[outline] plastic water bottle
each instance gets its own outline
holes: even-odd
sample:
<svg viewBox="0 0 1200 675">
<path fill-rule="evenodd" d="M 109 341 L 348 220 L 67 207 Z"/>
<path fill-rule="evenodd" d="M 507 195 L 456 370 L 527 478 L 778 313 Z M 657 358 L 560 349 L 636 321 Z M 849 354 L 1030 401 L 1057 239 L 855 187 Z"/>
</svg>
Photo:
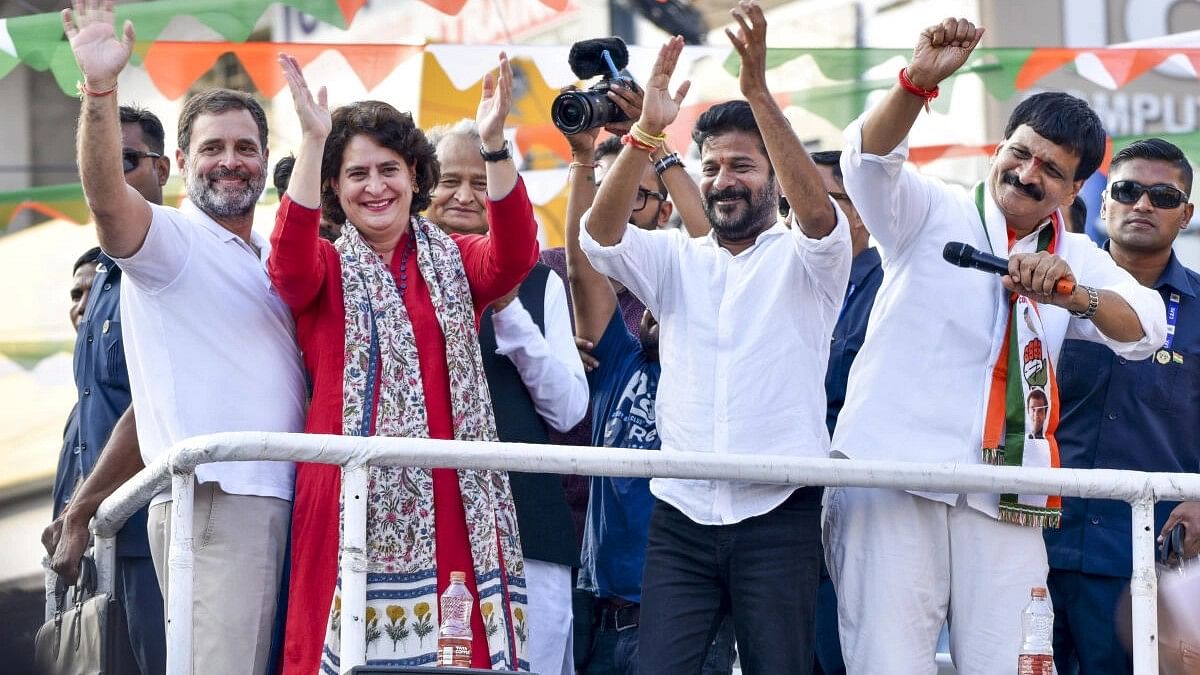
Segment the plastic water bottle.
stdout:
<svg viewBox="0 0 1200 675">
<path fill-rule="evenodd" d="M 472 660 L 471 647 L 472 642 L 471 615 L 474 600 L 465 584 L 466 577 L 464 572 L 452 571 L 450 584 L 442 594 L 440 600 L 440 628 L 438 640 L 438 666 L 469 668 Z"/>
<path fill-rule="evenodd" d="M 1054 614 L 1047 596 L 1047 589 L 1043 587 L 1034 587 L 1031 591 L 1031 600 L 1022 613 L 1021 621 L 1022 627 L 1022 645 L 1018 661 L 1018 675 L 1053 675 L 1053 636 Z"/>
</svg>

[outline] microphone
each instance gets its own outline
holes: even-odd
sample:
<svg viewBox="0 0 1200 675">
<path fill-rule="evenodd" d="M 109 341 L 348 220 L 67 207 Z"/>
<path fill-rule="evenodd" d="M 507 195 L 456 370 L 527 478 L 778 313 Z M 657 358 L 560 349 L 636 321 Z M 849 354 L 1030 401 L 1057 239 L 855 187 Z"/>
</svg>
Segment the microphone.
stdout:
<svg viewBox="0 0 1200 675">
<path fill-rule="evenodd" d="M 589 39 L 574 43 L 571 47 L 568 57 L 568 63 L 573 73 L 581 80 L 587 80 L 599 75 L 610 76 L 614 75 L 613 70 L 620 71 L 627 66 L 629 58 L 627 46 L 620 37 L 612 37 Z M 604 52 L 608 52 L 607 58 Z"/>
<path fill-rule="evenodd" d="M 948 242 L 943 249 L 943 257 L 946 261 L 959 267 L 972 268 L 1005 276 L 1009 274 L 1008 264 L 1007 260 L 994 255 L 982 252 L 962 242 Z M 1055 292 L 1062 295 L 1069 295 L 1074 293 L 1076 283 L 1066 278 L 1057 280 Z"/>
</svg>

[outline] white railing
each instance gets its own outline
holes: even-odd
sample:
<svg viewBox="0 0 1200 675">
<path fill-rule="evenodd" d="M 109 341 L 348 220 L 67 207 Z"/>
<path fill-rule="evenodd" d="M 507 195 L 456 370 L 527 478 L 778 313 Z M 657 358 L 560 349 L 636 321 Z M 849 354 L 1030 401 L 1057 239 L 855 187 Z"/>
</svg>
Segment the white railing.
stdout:
<svg viewBox="0 0 1200 675">
<path fill-rule="evenodd" d="M 340 561 L 343 592 L 341 635 L 343 673 L 365 662 L 365 538 L 367 465 L 446 467 L 611 476 L 722 479 L 781 484 L 872 487 L 951 493 L 1017 493 L 1117 499 L 1131 503 L 1133 519 L 1133 572 L 1131 581 L 1134 672 L 1138 675 L 1158 673 L 1157 587 L 1154 563 L 1154 502 L 1200 500 L 1200 475 L 1107 470 L 1047 469 L 856 460 L 806 459 L 774 456 L 645 451 L 607 448 L 373 437 L 369 438 L 300 434 L 240 432 L 188 438 L 120 488 L 102 504 L 92 525 L 97 538 L 101 589 L 111 589 L 112 539 L 126 519 L 168 485 L 173 489 L 172 532 L 169 557 L 168 640 L 168 675 L 192 675 L 192 510 L 195 467 L 209 462 L 272 459 L 339 464 L 345 468 L 342 486 L 345 507 Z M 363 650 L 347 650 L 346 645 L 363 645 Z"/>
</svg>

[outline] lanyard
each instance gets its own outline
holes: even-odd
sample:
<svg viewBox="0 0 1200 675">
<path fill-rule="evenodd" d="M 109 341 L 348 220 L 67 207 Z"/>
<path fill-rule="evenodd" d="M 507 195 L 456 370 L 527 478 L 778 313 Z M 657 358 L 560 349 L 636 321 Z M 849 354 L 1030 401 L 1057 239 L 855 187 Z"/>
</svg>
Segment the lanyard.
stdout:
<svg viewBox="0 0 1200 675">
<path fill-rule="evenodd" d="M 1180 296 L 1178 293 L 1170 293 L 1166 314 L 1167 320 L 1166 339 L 1162 349 L 1171 349 L 1176 330 L 1177 319 L 1179 314 Z"/>
</svg>

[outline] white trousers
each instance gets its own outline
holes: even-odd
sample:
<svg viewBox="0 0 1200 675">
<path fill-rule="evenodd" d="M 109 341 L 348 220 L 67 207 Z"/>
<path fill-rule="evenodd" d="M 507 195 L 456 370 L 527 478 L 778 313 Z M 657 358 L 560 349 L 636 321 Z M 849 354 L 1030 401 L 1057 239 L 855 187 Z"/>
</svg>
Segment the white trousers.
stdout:
<svg viewBox="0 0 1200 675">
<path fill-rule="evenodd" d="M 571 568 L 561 564 L 525 559 L 525 576 L 528 598 L 527 605 L 529 613 L 529 641 L 527 652 L 531 672 L 541 675 L 574 675 Z"/>
<path fill-rule="evenodd" d="M 1013 675 L 1021 642 L 1020 614 L 1029 601 L 1031 587 L 1045 585 L 1049 566 L 1040 529 L 1003 523 L 964 505 L 953 506 L 894 490 L 862 488 L 827 488 L 823 530 L 826 559 L 837 592 L 840 639 L 849 675 L 932 675 L 937 672 L 934 657 L 942 622 L 949 623 L 951 654 L 958 672 L 968 675 Z"/>
</svg>

